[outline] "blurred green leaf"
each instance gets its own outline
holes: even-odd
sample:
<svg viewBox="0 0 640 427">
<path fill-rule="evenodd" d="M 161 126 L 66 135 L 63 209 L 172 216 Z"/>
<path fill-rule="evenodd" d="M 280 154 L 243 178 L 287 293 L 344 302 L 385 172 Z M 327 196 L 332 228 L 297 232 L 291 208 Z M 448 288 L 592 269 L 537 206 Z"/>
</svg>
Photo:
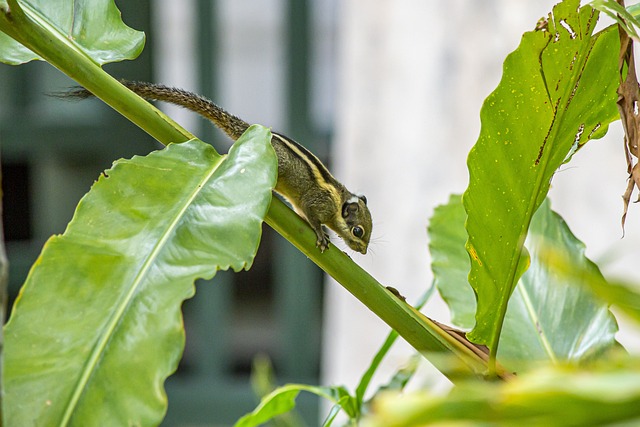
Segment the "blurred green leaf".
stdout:
<svg viewBox="0 0 640 427">
<path fill-rule="evenodd" d="M 411 427 L 435 425 L 442 426 L 602 426 L 638 425 L 640 421 L 640 364 L 638 360 L 626 360 L 621 365 L 612 362 L 583 370 L 565 366 L 545 367 L 534 370 L 507 383 L 474 382 L 457 386 L 446 396 L 422 392 L 402 396 L 397 394 L 382 395 L 373 404 L 373 415 L 366 420 L 367 427 Z"/>
<path fill-rule="evenodd" d="M 595 0 L 587 3 L 594 8 L 606 14 L 623 27 L 629 36 L 633 38 L 637 41 L 640 41 L 636 28 L 640 28 L 640 24 L 634 15 L 634 13 L 638 13 L 638 9 L 640 5 L 636 4 L 627 8 L 624 7 L 614 0 Z"/>
<path fill-rule="evenodd" d="M 470 268 L 469 256 L 465 248 L 467 233 L 464 226 L 467 217 L 462 204 L 461 194 L 452 194 L 447 204 L 436 207 L 432 216 L 429 221 L 428 231 L 429 241 L 429 249 L 431 256 L 431 268 L 433 272 L 435 286 L 447 304 L 451 313 L 453 325 L 467 329 L 471 329 L 475 322 L 475 316 L 476 302 L 474 293 L 468 282 L 468 276 Z"/>
<path fill-rule="evenodd" d="M 419 354 L 415 354 L 409 358 L 409 359 L 405 365 L 399 368 L 387 383 L 381 385 L 376 392 L 375 396 L 388 391 L 402 391 L 414 375 L 423 359 L 423 356 Z"/>
<path fill-rule="evenodd" d="M 567 361 L 584 362 L 615 346 L 614 336 L 617 331 L 617 324 L 607 307 L 580 285 L 583 281 L 582 271 L 587 271 L 599 280 L 604 280 L 596 265 L 586 258 L 584 244 L 575 237 L 560 216 L 551 210 L 549 202 L 545 201 L 533 217 L 526 244 L 531 254 L 531 267 L 522 277 L 510 300 L 502 333 L 500 350 L 498 354 L 499 361 L 509 368 L 520 371 L 535 361 Z M 459 196 L 453 195 L 448 204 L 436 208 L 429 227 L 430 245 L 433 262 L 434 279 L 439 291 L 453 313 L 454 324 L 466 328 L 471 327 L 476 305 L 472 289 L 464 279 L 470 264 L 468 255 L 463 249 L 466 238 L 464 227 L 465 214 Z M 555 257 L 562 256 L 569 265 L 567 274 L 559 274 L 547 261 L 548 248 L 554 248 Z"/>
<path fill-rule="evenodd" d="M 348 416 L 351 423 L 357 423 L 363 412 L 363 398 L 371 379 L 385 356 L 397 338 L 399 333 L 392 330 L 380 349 L 374 357 L 369 367 L 365 372 L 357 388 L 355 396 L 351 395 L 345 387 L 319 387 L 291 384 L 275 389 L 273 387 L 274 381 L 273 372 L 269 361 L 263 357 L 255 358 L 254 363 L 254 370 L 252 374 L 252 384 L 262 398 L 259 406 L 251 413 L 246 415 L 237 422 L 235 427 L 245 427 L 256 426 L 268 421 L 275 425 L 303 425 L 297 417 L 281 419 L 283 415 L 291 414 L 295 406 L 295 401 L 300 391 L 311 392 L 332 402 L 333 407 L 322 426 L 329 427 L 336 416 L 341 410 Z M 381 390 L 397 390 L 402 389 L 414 374 L 418 366 L 418 357 L 421 361 L 422 356 L 418 355 L 396 373 L 391 379 L 387 385 L 382 386 Z M 430 286 L 420 299 L 415 308 L 420 309 L 433 293 L 434 287 Z"/>
<path fill-rule="evenodd" d="M 635 321 L 640 323 L 640 293 L 637 285 L 621 280 L 606 280 L 597 270 L 574 264 L 566 255 L 559 251 L 552 245 L 541 245 L 540 252 L 540 257 L 553 273 L 558 275 L 563 278 L 576 278 L 574 284 L 587 288 L 602 300 L 614 306 Z"/>
<path fill-rule="evenodd" d="M 554 7 L 548 21 L 548 29 L 525 33 L 519 47 L 506 58 L 501 82 L 493 93 L 486 99 L 481 112 L 482 127 L 480 137 L 468 156 L 470 183 L 463 197 L 464 206 L 468 216 L 466 226 L 468 234 L 467 248 L 472 260 L 469 282 L 477 294 L 478 307 L 475 327 L 467 336 L 476 343 L 488 345 L 495 355 L 509 298 L 530 260 L 523 245 L 531 219 L 548 192 L 551 178 L 559 166 L 587 141 L 604 135 L 610 122 L 618 118 L 616 89 L 618 82 L 617 68 L 619 44 L 616 28 L 612 27 L 592 36 L 598 16 L 598 12 L 587 6 L 579 8 L 579 0 L 566 0 Z"/>
<path fill-rule="evenodd" d="M 3 398 L 5 425 L 17 426 L 40 425 L 156 425 L 163 419 L 167 404 L 162 382 L 176 369 L 185 344 L 180 304 L 194 293 L 194 279 L 212 277 L 218 269 L 239 270 L 250 267 L 260 240 L 262 220 L 268 209 L 276 179 L 276 159 L 270 143 L 271 133 L 265 128 L 253 125 L 234 145 L 227 156 L 219 157 L 211 146 L 196 140 L 173 145 L 147 156 L 118 161 L 106 171 L 79 204 L 74 217 L 64 234 L 50 238 L 29 274 L 6 328 Z"/>
<path fill-rule="evenodd" d="M 267 355 L 260 354 L 254 358 L 252 365 L 251 378 L 252 391 L 261 400 L 274 391 L 277 387 L 275 375 L 271 361 Z M 302 427 L 306 425 L 300 415 L 293 408 L 287 412 L 269 419 L 271 427 Z"/>
<path fill-rule="evenodd" d="M 0 33 L 0 61 L 15 65 L 42 58 L 7 34 L 14 35 L 29 30 L 28 26 L 21 26 L 20 22 L 31 21 L 48 29 L 52 36 L 83 52 L 98 64 L 102 64 L 136 58 L 143 50 L 145 38 L 144 33 L 131 29 L 122 22 L 121 15 L 113 0 L 0 0 L 0 15 L 11 14 L 11 19 L 1 19 L 5 26 L 0 25 L 0 30 L 8 34 Z"/>
<path fill-rule="evenodd" d="M 584 280 L 580 283 L 589 287 L 602 300 L 614 305 L 627 315 L 637 322 L 640 322 L 640 292 L 638 292 L 638 286 L 620 281 L 607 281 L 592 272 L 586 272 L 586 277 L 582 276 Z"/>
<path fill-rule="evenodd" d="M 278 388 L 268 395 L 263 398 L 257 408 L 250 413 L 244 416 L 234 424 L 234 427 L 255 427 L 267 422 L 276 417 L 291 411 L 295 406 L 295 400 L 301 391 L 305 391 L 315 394 L 326 399 L 349 413 L 350 409 L 349 403 L 350 399 L 349 393 L 342 387 L 318 387 L 300 384 L 289 384 Z"/>
<path fill-rule="evenodd" d="M 580 286 L 582 280 L 579 274 L 564 276 L 557 273 L 544 260 L 541 251 L 550 246 L 569 261 L 576 273 L 585 270 L 604 280 L 597 266 L 586 257 L 584 244 L 574 236 L 563 219 L 550 209 L 550 204 L 547 199 L 540 207 L 533 218 L 525 244 L 532 256 L 531 267 L 522 277 L 510 301 L 505 322 L 505 333 L 499 352 L 500 359 L 508 366 L 519 367 L 521 362 L 544 360 L 557 361 L 567 360 L 583 362 L 598 356 L 615 346 L 615 334 L 618 330 L 615 319 L 605 304 L 598 299 L 587 289 Z"/>
</svg>

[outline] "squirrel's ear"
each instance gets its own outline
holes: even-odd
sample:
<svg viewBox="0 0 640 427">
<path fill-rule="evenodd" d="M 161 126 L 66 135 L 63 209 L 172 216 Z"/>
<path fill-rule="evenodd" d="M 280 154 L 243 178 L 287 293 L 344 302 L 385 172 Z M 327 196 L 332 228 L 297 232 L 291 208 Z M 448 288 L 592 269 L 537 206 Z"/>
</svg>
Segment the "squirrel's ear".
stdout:
<svg viewBox="0 0 640 427">
<path fill-rule="evenodd" d="M 363 195 L 358 195 L 358 198 L 363 201 L 363 202 L 366 206 L 367 203 L 367 200 L 365 196 Z"/>
<path fill-rule="evenodd" d="M 358 211 L 359 208 L 358 203 L 354 202 L 347 202 L 343 204 L 342 209 L 342 214 L 343 218 L 346 218 L 352 214 Z"/>
</svg>

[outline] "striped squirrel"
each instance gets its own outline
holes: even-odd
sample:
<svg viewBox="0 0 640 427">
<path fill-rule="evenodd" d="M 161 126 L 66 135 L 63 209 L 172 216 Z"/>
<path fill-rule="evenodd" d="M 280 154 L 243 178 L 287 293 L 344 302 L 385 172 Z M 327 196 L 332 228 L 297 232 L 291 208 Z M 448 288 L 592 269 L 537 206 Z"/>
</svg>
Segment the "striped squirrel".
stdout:
<svg viewBox="0 0 640 427">
<path fill-rule="evenodd" d="M 336 180 L 318 158 L 297 142 L 277 132 L 272 132 L 271 142 L 278 159 L 278 179 L 275 190 L 292 204 L 296 212 L 307 221 L 317 236 L 316 245 L 322 252 L 329 246 L 329 238 L 321 226 L 325 225 L 335 231 L 352 250 L 366 254 L 372 230 L 372 219 L 364 196 L 352 193 L 342 184 Z M 121 81 L 122 84 L 143 98 L 153 101 L 162 101 L 174 104 L 195 112 L 209 120 L 235 141 L 250 127 L 248 123 L 224 110 L 208 99 L 197 94 L 180 89 L 163 85 L 144 82 Z M 63 98 L 82 99 L 94 96 L 84 88 L 77 88 L 57 95 Z"/>
</svg>

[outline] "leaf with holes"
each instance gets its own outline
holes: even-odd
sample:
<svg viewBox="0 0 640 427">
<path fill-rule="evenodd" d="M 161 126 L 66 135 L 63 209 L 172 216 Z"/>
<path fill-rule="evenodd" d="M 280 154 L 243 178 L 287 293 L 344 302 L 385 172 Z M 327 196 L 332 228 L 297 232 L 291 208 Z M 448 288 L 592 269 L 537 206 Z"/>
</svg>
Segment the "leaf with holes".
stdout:
<svg viewBox="0 0 640 427">
<path fill-rule="evenodd" d="M 158 425 L 168 406 L 162 383 L 176 368 L 184 346 L 184 334 L 180 308 L 184 299 L 193 296 L 195 279 L 212 277 L 218 269 L 240 270 L 250 266 L 260 241 L 262 220 L 269 206 L 277 175 L 276 158 L 270 143 L 271 135 L 267 128 L 252 126 L 234 145 L 227 156 L 219 157 L 211 146 L 196 140 L 173 145 L 147 156 L 118 161 L 102 176 L 79 204 L 74 217 L 64 234 L 50 238 L 29 274 L 5 330 L 3 401 L 5 424 L 15 426 L 44 425 Z"/>
<path fill-rule="evenodd" d="M 579 0 L 566 0 L 554 7 L 547 24 L 536 31 L 525 33 L 519 47 L 505 59 L 502 81 L 486 100 L 481 111 L 481 135 L 468 156 L 470 182 L 462 200 L 468 216 L 466 226 L 468 235 L 467 248 L 472 261 L 469 282 L 476 293 L 478 302 L 475 327 L 468 335 L 472 341 L 489 346 L 495 355 L 509 298 L 529 263 L 524 243 L 531 219 L 548 192 L 551 178 L 559 166 L 570 159 L 574 152 L 591 139 L 603 136 L 610 122 L 618 117 L 616 106 L 618 35 L 614 26 L 592 36 L 599 13 L 587 6 L 579 8 Z"/>
<path fill-rule="evenodd" d="M 35 54 L 21 43 L 25 40 L 25 31 L 34 31 L 36 26 L 47 30 L 47 37 L 54 37 L 77 50 L 83 52 L 98 64 L 102 64 L 136 58 L 143 49 L 145 38 L 144 33 L 131 29 L 122 22 L 121 15 L 113 0 L 0 0 L 0 61 L 14 65 L 40 59 L 39 55 Z"/>
<path fill-rule="evenodd" d="M 599 270 L 585 255 L 584 244 L 575 237 L 560 216 L 551 210 L 549 202 L 545 200 L 533 217 L 526 244 L 531 254 L 531 266 L 520 280 L 510 300 L 504 323 L 498 360 L 508 368 L 520 372 L 532 362 L 541 361 L 561 361 L 584 362 L 597 357 L 615 346 L 614 336 L 617 331 L 616 321 L 605 305 L 597 300 L 583 285 L 586 270 L 591 277 L 604 281 Z M 453 314 L 454 324 L 469 329 L 472 325 L 476 306 L 471 288 L 465 279 L 470 267 L 469 258 L 463 249 L 466 238 L 464 226 L 465 212 L 458 196 L 452 196 L 448 203 L 436 209 L 430 222 L 429 233 L 435 284 Z M 550 247 L 557 258 L 564 259 L 567 266 L 564 273 L 548 263 L 548 254 Z"/>
</svg>

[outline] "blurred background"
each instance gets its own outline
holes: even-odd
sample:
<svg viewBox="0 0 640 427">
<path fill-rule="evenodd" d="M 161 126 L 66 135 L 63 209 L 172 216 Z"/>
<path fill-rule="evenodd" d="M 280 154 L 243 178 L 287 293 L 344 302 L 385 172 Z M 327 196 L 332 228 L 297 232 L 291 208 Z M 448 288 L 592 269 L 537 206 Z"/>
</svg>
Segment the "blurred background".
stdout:
<svg viewBox="0 0 640 427">
<path fill-rule="evenodd" d="M 394 286 L 412 303 L 431 283 L 426 225 L 434 207 L 447 201 L 450 192 L 463 193 L 467 182 L 466 155 L 480 133 L 479 111 L 483 101 L 499 82 L 504 57 L 518 46 L 520 36 L 550 11 L 554 1 L 496 0 L 482 1 L 366 0 L 133 0 L 116 2 L 126 24 L 147 34 L 146 48 L 138 60 L 108 65 L 106 69 L 115 76 L 174 85 L 202 93 L 249 122 L 270 126 L 304 144 L 328 164 L 336 177 L 354 191 L 366 194 L 375 221 L 370 254 L 351 256 L 385 285 Z M 226 426 L 254 408 L 257 401 L 248 382 L 253 359 L 262 353 L 271 359 L 279 382 L 345 385 L 353 389 L 390 329 L 267 227 L 253 270 L 239 274 L 219 273 L 213 281 L 197 283 L 197 296 L 183 305 L 187 335 L 185 354 L 177 373 L 166 382 L 169 404 L 165 426 Z M 98 176 L 116 160 L 160 148 L 159 144 L 96 100 L 70 104 L 45 95 L 72 86 L 73 82 L 45 63 L 31 63 L 16 68 L 0 64 L 0 134 L 4 204 L 3 222 L 10 263 L 10 304 L 47 237 L 64 231 L 77 203 Z M 633 205 L 627 219 L 626 237 L 621 239 L 620 217 L 627 176 L 619 121 L 604 139 L 593 141 L 553 178 L 552 204 L 587 247 L 587 253 L 607 274 L 639 281 L 636 269 L 640 236 L 640 211 Z M 226 151 L 231 142 L 196 115 L 168 106 L 162 106 L 169 115 L 220 151 Z M 380 383 L 406 362 L 411 350 L 399 343 L 375 379 Z M 325 412 L 314 398 L 302 395 L 298 405 L 308 425 L 315 425 Z M 639 333 L 619 318 L 622 330 L 617 338 L 630 350 L 640 350 Z M 447 387 L 438 373 L 426 367 L 413 386 Z M 436 296 L 423 311 L 444 323 L 450 320 L 445 306 Z"/>
</svg>

